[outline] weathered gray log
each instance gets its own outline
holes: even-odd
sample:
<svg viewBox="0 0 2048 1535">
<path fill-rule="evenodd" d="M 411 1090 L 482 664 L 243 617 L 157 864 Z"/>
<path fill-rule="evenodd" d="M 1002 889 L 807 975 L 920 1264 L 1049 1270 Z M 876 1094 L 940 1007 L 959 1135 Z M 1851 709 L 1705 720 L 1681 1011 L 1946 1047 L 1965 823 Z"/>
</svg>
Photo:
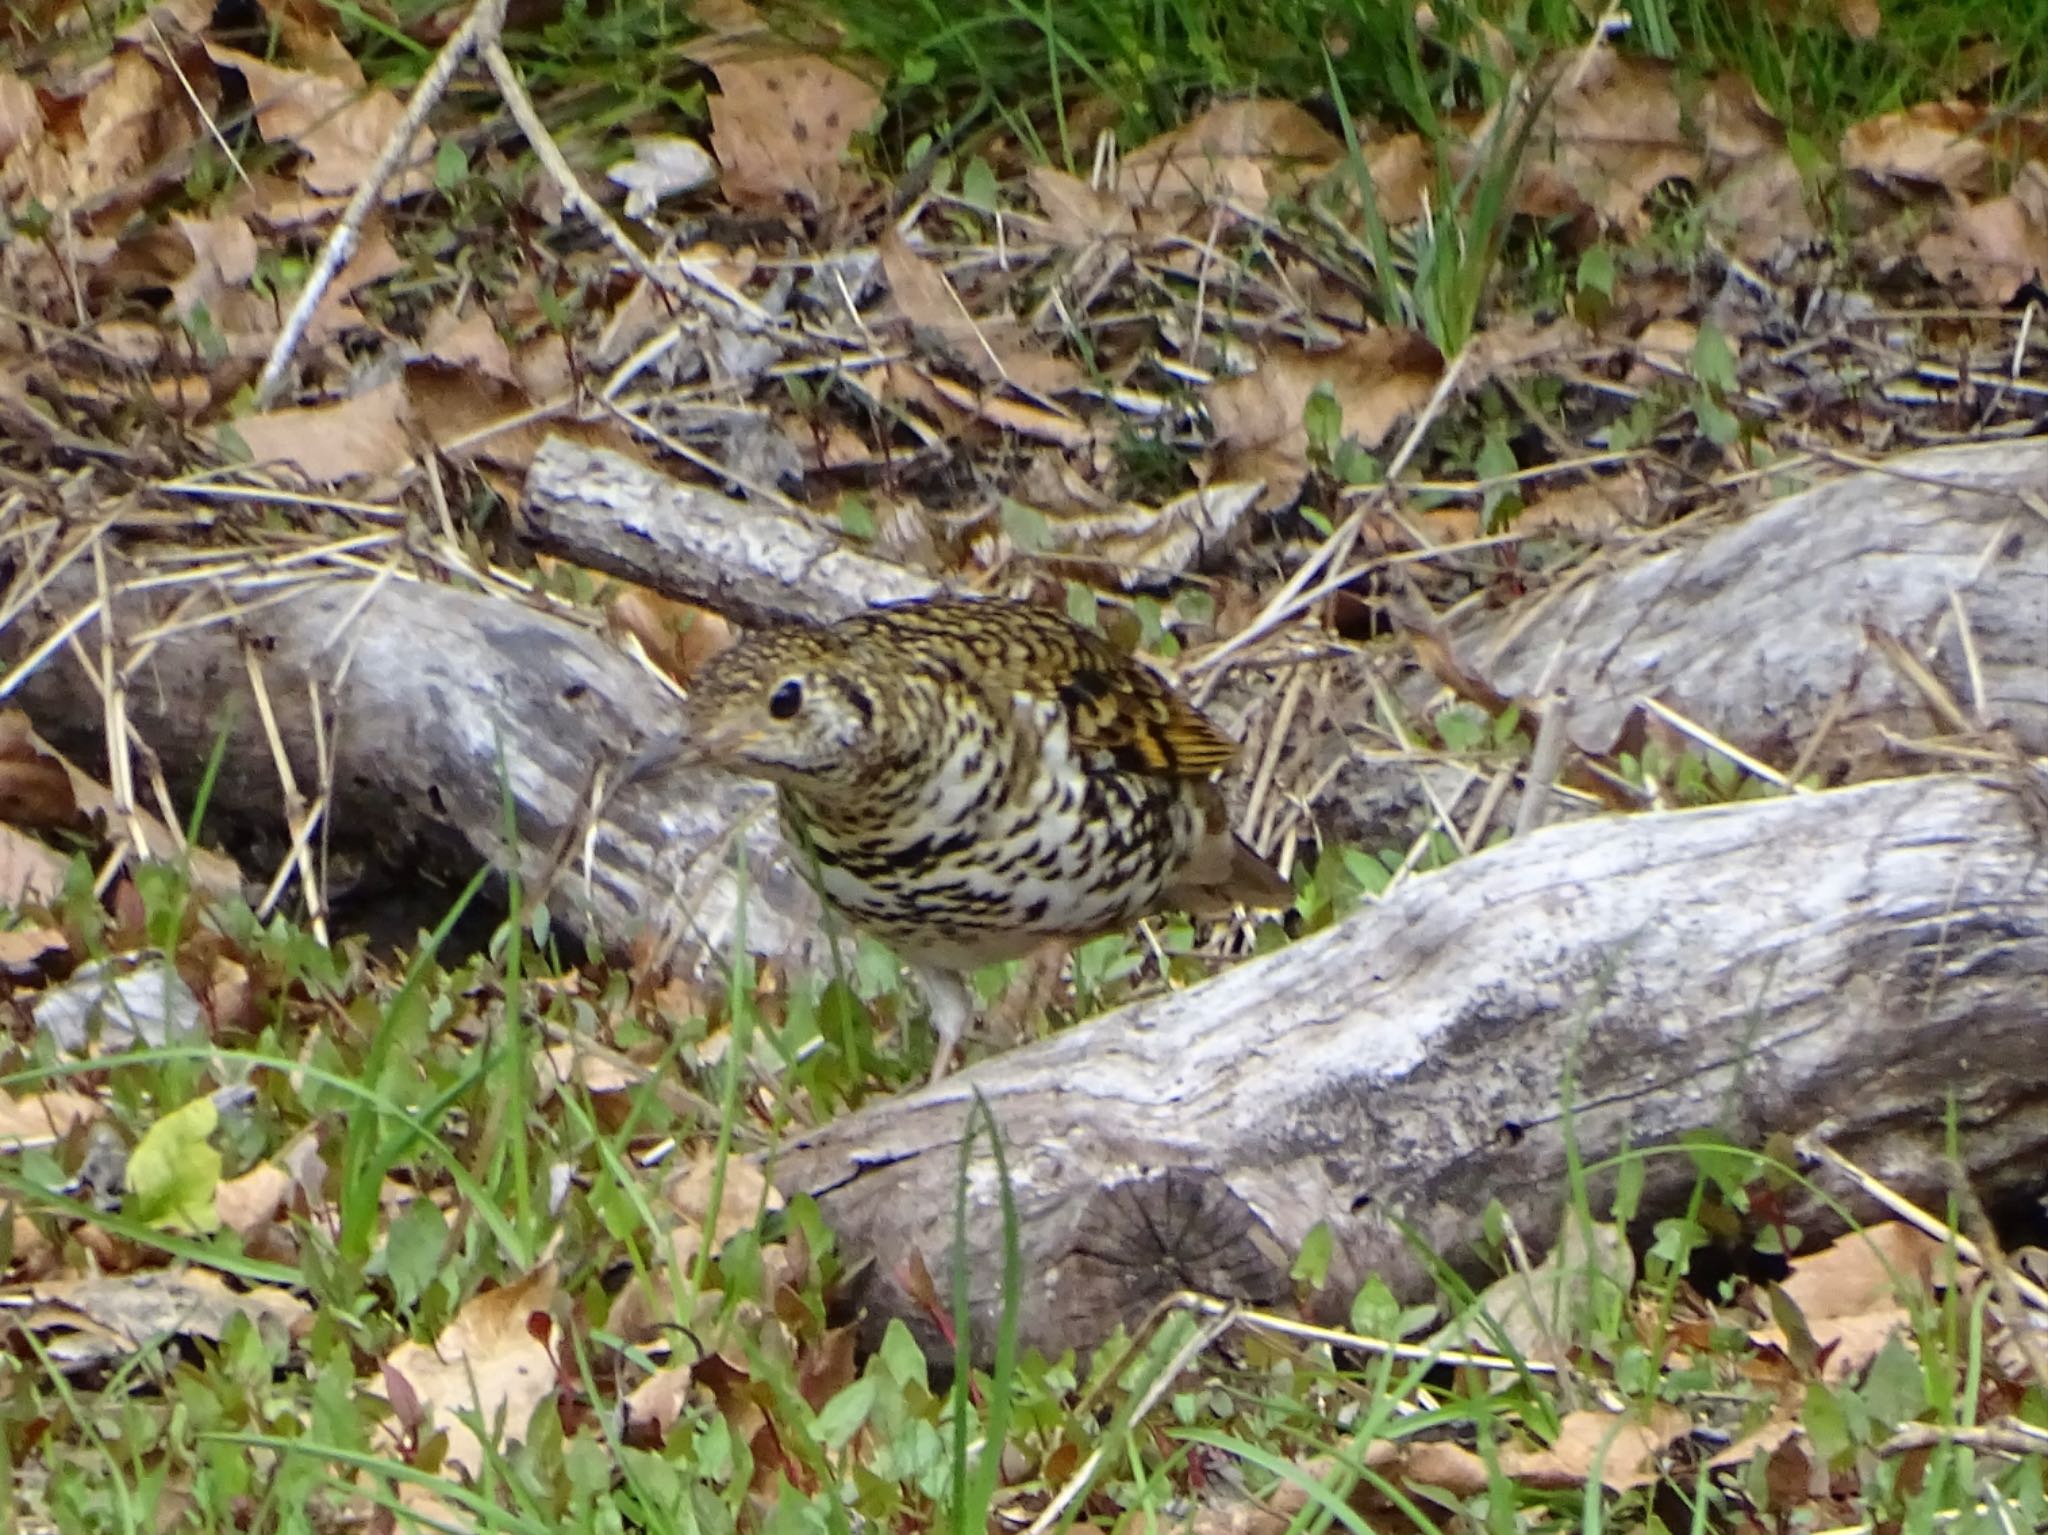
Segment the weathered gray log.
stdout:
<svg viewBox="0 0 2048 1535">
<path fill-rule="evenodd" d="M 847 1256 L 876 1256 L 863 1297 L 873 1317 L 922 1321 L 897 1281 L 901 1257 L 919 1251 L 947 1296 L 960 1137 L 972 1094 L 984 1096 L 1005 1138 L 1021 1225 L 1023 1338 L 1050 1351 L 1089 1345 L 1182 1286 L 1264 1303 L 1289 1295 L 1288 1264 L 1313 1224 L 1329 1221 L 1337 1242 L 1330 1294 L 1342 1298 L 1369 1271 L 1412 1299 L 1431 1290 L 1429 1270 L 1402 1230 L 1469 1270 L 1485 1207 L 1495 1199 L 1540 1243 L 1568 1194 L 1567 1140 L 1588 1167 L 1627 1148 L 1672 1147 L 1689 1131 L 1718 1131 L 1740 1145 L 1826 1123 L 1840 1149 L 1917 1199 L 1942 1190 L 1944 1115 L 1954 1103 L 1965 1166 L 1987 1195 L 2037 1178 L 2048 1146 L 2048 873 L 2037 770 L 2025 788 L 1953 777 L 1902 780 L 1737 806 L 1558 825 L 1417 880 L 1330 930 L 1183 992 L 1140 1004 L 821 1128 L 780 1156 L 772 1175 L 786 1194 L 816 1194 Z M 970 1161 L 967 1264 L 978 1337 L 991 1338 L 1002 1266 L 997 1177 L 985 1140 Z M 1678 1153 L 1649 1159 L 1642 1209 L 1666 1213 L 1691 1185 L 1693 1167 Z M 1818 1235 L 1833 1218 L 1818 1208 L 1796 1217 Z"/>
<path fill-rule="evenodd" d="M 622 758 L 674 720 L 673 703 L 653 679 L 591 628 L 498 597 L 401 580 L 312 580 L 284 601 L 242 612 L 231 622 L 199 623 L 156 641 L 128 686 L 128 714 L 176 784 L 189 790 L 224 726 L 227 746 L 209 807 L 209 825 L 278 835 L 284 792 L 252 695 L 245 652 L 255 657 L 300 791 L 309 798 L 321 788 L 313 698 L 334 756 L 325 846 L 345 863 L 415 886 L 423 875 L 459 889 L 480 867 L 518 868 L 532 889 L 564 829 L 586 814 L 580 798 L 601 755 Z M 723 775 L 680 772 L 620 789 L 609 802 L 588 865 L 578 852 L 550 886 L 549 907 L 561 927 L 618 948 L 651 931 L 688 967 L 722 955 L 739 911 L 730 867 L 736 835 L 750 864 L 746 933 L 755 952 L 802 955 L 816 934 L 816 902 L 786 858 L 764 790 Z M 24 685 L 22 701 L 53 743 L 87 759 L 101 755 L 100 707 L 71 657 L 56 654 Z M 128 570 L 116 561 L 114 631 L 126 642 L 156 626 L 172 600 L 167 592 L 120 592 Z M 43 631 L 92 597 L 83 576 L 54 584 L 41 615 L 0 640 L 9 655 L 22 655 Z M 175 587 L 190 622 L 231 594 Z M 505 794 L 515 812 L 514 847 L 505 845 Z M 84 637 L 96 653 L 97 624 Z"/>
<path fill-rule="evenodd" d="M 710 490 L 676 481 L 619 454 L 553 437 L 543 444 L 529 472 L 522 523 L 536 547 L 717 611 L 751 627 L 779 619 L 832 620 L 878 604 L 932 595 L 942 583 L 897 563 L 869 556 L 844 538 L 771 507 L 735 501 Z"/>
<path fill-rule="evenodd" d="M 1640 699 L 1654 697 L 1756 754 L 1789 765 L 1832 709 L 1838 711 L 1836 755 L 1867 759 L 1881 729 L 1903 737 L 1949 736 L 1960 728 L 1933 707 L 1925 690 L 1871 645 L 1868 630 L 1890 635 L 1922 660 L 1960 707 L 1969 730 L 2008 729 L 2025 752 L 2048 752 L 2048 439 L 2033 438 L 1903 454 L 1877 469 L 1821 484 L 1662 554 L 1589 571 L 1503 626 L 1498 615 L 1474 616 L 1461 627 L 1479 672 L 1508 696 L 1532 696 L 1545 674 L 1568 695 L 1573 740 L 1585 751 L 1611 752 Z"/>
<path fill-rule="evenodd" d="M 1460 667 L 1500 695 L 1534 707 L 1563 707 L 1574 746 L 1601 755 L 1621 747 L 1644 699 L 1653 698 L 1747 754 L 1785 771 L 1827 730 L 1805 766 L 1828 783 L 1947 767 L 1953 762 L 1901 744 L 2001 732 L 2028 754 L 2048 751 L 2048 437 L 1901 454 L 1881 468 L 1825 482 L 1736 521 L 1714 521 L 1599 557 L 1552 590 L 1507 610 L 1473 607 L 1446 634 Z M 1326 834 L 1371 846 L 1402 842 L 1431 815 L 1420 781 L 1430 776 L 1440 802 L 1451 802 L 1469 771 L 1452 762 L 1412 764 L 1395 773 L 1363 758 L 1341 768 L 1317 807 Z M 1877 638 L 1881 634 L 1918 657 L 1963 713 L 1948 719 Z M 1424 713 L 1442 688 L 1415 674 L 1400 689 L 1411 708 Z"/>
</svg>

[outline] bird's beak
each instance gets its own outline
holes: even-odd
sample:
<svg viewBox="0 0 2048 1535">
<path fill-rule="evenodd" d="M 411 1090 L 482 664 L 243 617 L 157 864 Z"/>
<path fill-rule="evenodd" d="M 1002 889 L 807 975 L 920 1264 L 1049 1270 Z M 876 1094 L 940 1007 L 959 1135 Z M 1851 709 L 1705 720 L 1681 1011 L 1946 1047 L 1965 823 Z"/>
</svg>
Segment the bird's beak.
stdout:
<svg viewBox="0 0 2048 1535">
<path fill-rule="evenodd" d="M 736 725 L 713 731 L 696 731 L 687 727 L 656 738 L 626 762 L 621 782 L 634 782 L 661 775 L 673 770 L 729 761 L 760 737 L 758 731 Z"/>
</svg>

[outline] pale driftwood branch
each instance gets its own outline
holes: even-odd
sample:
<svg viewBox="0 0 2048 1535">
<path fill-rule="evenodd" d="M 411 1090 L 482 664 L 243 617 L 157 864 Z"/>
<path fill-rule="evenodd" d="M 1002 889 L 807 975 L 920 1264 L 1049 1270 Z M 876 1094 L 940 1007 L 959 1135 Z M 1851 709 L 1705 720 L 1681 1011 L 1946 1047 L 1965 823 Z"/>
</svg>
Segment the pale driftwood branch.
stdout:
<svg viewBox="0 0 2048 1535">
<path fill-rule="evenodd" d="M 1831 710 L 1835 715 L 1833 759 L 1866 758 L 1881 730 L 1910 739 L 2005 727 L 2025 752 L 2048 752 L 2048 458 L 2047 438 L 1903 454 L 1880 469 L 1830 481 L 1658 555 L 1590 571 L 1545 597 L 1533 612 L 1475 614 L 1457 632 L 1461 653 L 1500 693 L 1519 698 L 1548 675 L 1566 691 L 1574 743 L 1588 752 L 1611 752 L 1638 701 L 1652 696 L 1746 750 L 1790 765 Z M 1962 726 L 1931 705 L 1927 691 L 1872 646 L 1871 631 L 1897 639 L 1918 656 L 1964 713 Z"/>
<path fill-rule="evenodd" d="M 281 601 L 214 623 L 197 622 L 225 593 L 175 589 L 189 627 L 154 641 L 128 684 L 128 718 L 187 794 L 223 727 L 228 745 L 209 808 L 209 827 L 274 833 L 283 801 L 278 771 L 251 700 L 247 654 L 259 669 L 294 776 L 309 792 L 330 782 L 333 798 L 318 842 L 344 866 L 355 866 L 380 901 L 429 881 L 452 893 L 482 866 L 517 867 L 529 882 L 542 874 L 566 827 L 585 825 L 593 771 L 603 759 L 620 760 L 672 719 L 672 702 L 654 680 L 592 630 L 497 597 L 403 581 L 313 580 Z M 788 864 L 764 790 L 725 776 L 679 772 L 616 792 L 586 862 L 579 847 L 551 885 L 549 903 L 560 925 L 618 950 L 651 931 L 687 966 L 722 957 L 740 914 L 729 866 L 743 848 L 750 868 L 744 932 L 756 952 L 803 955 L 817 936 L 816 902 Z M 90 758 L 101 750 L 96 718 L 77 704 L 91 689 L 69 658 L 57 655 L 27 682 L 22 700 L 60 748 Z M 117 660 L 165 614 L 164 593 L 127 593 L 114 601 Z M 46 594 L 45 624 L 55 624 L 87 595 L 81 582 L 58 581 Z M 26 652 L 42 628 L 28 621 L 4 637 L 10 653 Z M 320 770 L 313 699 L 334 754 L 331 777 Z M 517 844 L 507 851 L 505 797 L 510 795 Z"/>
<path fill-rule="evenodd" d="M 1340 1256 L 1328 1294 L 1342 1304 L 1362 1274 L 1377 1271 L 1408 1298 L 1432 1285 L 1403 1228 L 1468 1271 L 1487 1204 L 1499 1199 L 1525 1234 L 1555 1230 L 1574 1142 L 1601 1211 L 1613 1180 L 1602 1161 L 1627 1148 L 1671 1148 L 1689 1131 L 1719 1132 L 1740 1145 L 1826 1123 L 1845 1153 L 1907 1192 L 1938 1200 L 1945 1179 L 1944 1114 L 1954 1104 L 1964 1165 L 1986 1196 L 2036 1178 L 2048 1141 L 2048 1074 L 2040 999 L 2048 989 L 2048 875 L 2037 774 L 2023 787 L 1951 777 L 1900 780 L 1764 803 L 1554 826 L 1417 881 L 1333 929 L 1187 991 L 1134 1007 L 822 1128 L 780 1157 L 773 1174 L 784 1192 L 817 1195 L 848 1256 L 876 1258 L 863 1298 L 876 1320 L 919 1317 L 897 1282 L 901 1259 L 920 1252 L 947 1294 L 959 1140 L 970 1094 L 984 1095 L 1004 1133 L 1021 1221 L 1024 1338 L 1050 1351 L 1088 1345 L 1182 1286 L 1263 1303 L 1289 1296 L 1288 1263 L 1315 1222 L 1331 1223 Z M 991 1337 L 1002 1267 L 996 1176 L 985 1145 L 971 1161 L 968 1266 L 978 1337 Z M 1667 1212 L 1694 1176 L 1685 1155 L 1650 1159 L 1642 1209 Z M 1817 1235 L 1835 1224 L 1824 1209 L 1793 1217 Z"/>
<path fill-rule="evenodd" d="M 748 626 L 783 619 L 831 620 L 871 606 L 934 594 L 941 583 L 898 564 L 867 555 L 839 536 L 770 507 L 738 502 L 704 488 L 684 484 L 621 455 L 553 437 L 543 444 L 529 472 L 523 525 L 536 546 L 593 568 L 720 611 Z"/>
</svg>

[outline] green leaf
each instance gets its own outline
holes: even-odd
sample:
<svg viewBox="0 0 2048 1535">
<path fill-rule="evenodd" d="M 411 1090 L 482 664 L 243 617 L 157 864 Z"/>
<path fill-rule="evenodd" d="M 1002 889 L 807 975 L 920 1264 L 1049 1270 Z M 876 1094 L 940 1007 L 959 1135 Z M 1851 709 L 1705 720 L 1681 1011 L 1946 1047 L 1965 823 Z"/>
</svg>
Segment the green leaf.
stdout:
<svg viewBox="0 0 2048 1535">
<path fill-rule="evenodd" d="M 390 1279 L 400 1306 L 413 1307 L 440 1273 L 448 1231 L 446 1219 L 431 1199 L 416 1198 L 390 1224 L 382 1255 L 382 1270 Z"/>
<path fill-rule="evenodd" d="M 1930 1406 L 1927 1380 L 1921 1366 L 1898 1332 L 1894 1332 L 1871 1364 L 1860 1394 L 1872 1417 L 1888 1432 L 1900 1424 L 1917 1420 Z"/>
<path fill-rule="evenodd" d="M 1464 704 L 1456 704 L 1439 711 L 1434 722 L 1437 733 L 1445 749 L 1453 753 L 1468 753 L 1480 748 L 1487 738 L 1487 720 L 1479 710 Z"/>
<path fill-rule="evenodd" d="M 1303 424 L 1311 458 L 1322 463 L 1332 463 L 1341 439 L 1343 424 L 1342 408 L 1328 383 L 1320 383 L 1316 387 L 1303 407 Z"/>
<path fill-rule="evenodd" d="M 1737 389 L 1737 370 L 1735 354 L 1725 334 L 1712 323 L 1703 323 L 1699 328 L 1691 356 L 1691 370 L 1696 382 L 1720 396 L 1732 393 Z"/>
<path fill-rule="evenodd" d="M 1474 464 L 1475 473 L 1483 480 L 1498 480 L 1503 482 L 1489 487 L 1483 494 L 1482 512 L 1484 525 L 1489 529 L 1497 528 L 1508 515 L 1521 509 L 1521 499 L 1514 481 L 1507 478 L 1517 473 L 1520 467 L 1502 426 L 1489 430 Z M 1511 500 L 1515 503 L 1511 508 L 1504 504 Z"/>
<path fill-rule="evenodd" d="M 1019 549 L 1033 553 L 1044 552 L 1051 544 L 1050 523 L 1042 511 L 1006 497 L 1001 501 L 1000 524 L 1005 533 Z"/>
<path fill-rule="evenodd" d="M 997 206 L 997 178 L 986 160 L 977 155 L 967 166 L 962 176 L 961 195 L 963 200 L 977 207 L 994 211 Z"/>
<path fill-rule="evenodd" d="M 1623 1158 L 1617 1170 L 1617 1179 L 1612 1208 L 1614 1221 L 1624 1223 L 1633 1220 L 1639 1207 L 1646 1176 L 1646 1160 L 1639 1155 L 1629 1154 Z"/>
<path fill-rule="evenodd" d="M 1603 245 L 1590 246 L 1581 256 L 1576 273 L 1576 286 L 1582 291 L 1595 292 L 1612 299 L 1617 272 L 1612 250 Z"/>
<path fill-rule="evenodd" d="M 1290 1278 L 1307 1283 L 1310 1288 L 1320 1290 L 1326 1283 L 1334 1249 L 1334 1237 L 1327 1221 L 1319 1221 L 1308 1231 L 1290 1271 Z"/>
<path fill-rule="evenodd" d="M 443 192 L 451 191 L 467 176 L 469 169 L 468 156 L 459 142 L 453 136 L 442 139 L 435 156 L 433 175 L 436 188 Z"/>
<path fill-rule="evenodd" d="M 1685 1218 L 1669 1218 L 1656 1223 L 1653 1229 L 1653 1241 L 1649 1256 L 1677 1268 L 1684 1267 L 1693 1253 L 1708 1243 L 1708 1233 L 1698 1222 Z"/>
<path fill-rule="evenodd" d="M 1069 581 L 1065 589 L 1065 606 L 1067 615 L 1071 621 L 1082 627 L 1096 632 L 1100 631 L 1098 598 L 1093 589 L 1081 583 Z"/>
<path fill-rule="evenodd" d="M 872 509 L 862 497 L 850 496 L 841 502 L 837 512 L 842 529 L 850 536 L 865 541 L 875 539 L 877 528 Z"/>
<path fill-rule="evenodd" d="M 1401 1336 L 1398 1330 L 1402 1309 L 1398 1301 L 1382 1278 L 1376 1274 L 1368 1277 L 1354 1298 L 1349 1317 L 1350 1330 L 1360 1335 L 1380 1339 L 1392 1339 Z"/>
<path fill-rule="evenodd" d="M 1740 422 L 1733 414 L 1711 399 L 1703 398 L 1694 401 L 1694 416 L 1703 434 L 1718 447 L 1726 447 L 1734 443 L 1740 435 Z"/>
<path fill-rule="evenodd" d="M 922 1389 L 927 1387 L 927 1373 L 925 1356 L 901 1318 L 892 1318 L 887 1326 L 878 1355 L 883 1368 L 900 1388 L 914 1385 Z"/>
<path fill-rule="evenodd" d="M 163 1116 L 145 1133 L 130 1155 L 125 1176 L 135 1217 L 163 1229 L 189 1234 L 215 1231 L 220 1223 L 214 1200 L 222 1168 L 222 1156 L 208 1141 L 218 1124 L 218 1112 L 210 1097 L 200 1097 Z"/>
<path fill-rule="evenodd" d="M 1813 1448 L 1822 1461 L 1831 1464 L 1849 1453 L 1854 1444 L 1843 1400 L 1821 1382 L 1815 1381 L 1808 1384 L 1801 1418 Z"/>
<path fill-rule="evenodd" d="M 877 1399 L 878 1381 L 871 1375 L 857 1380 L 836 1393 L 817 1413 L 816 1434 L 828 1447 L 836 1450 L 847 1444 L 864 1424 Z"/>
<path fill-rule="evenodd" d="M 1335 455 L 1334 468 L 1337 478 L 1346 485 L 1368 485 L 1380 483 L 1384 477 L 1383 465 L 1375 455 L 1367 451 L 1353 438 L 1345 438 Z"/>
</svg>

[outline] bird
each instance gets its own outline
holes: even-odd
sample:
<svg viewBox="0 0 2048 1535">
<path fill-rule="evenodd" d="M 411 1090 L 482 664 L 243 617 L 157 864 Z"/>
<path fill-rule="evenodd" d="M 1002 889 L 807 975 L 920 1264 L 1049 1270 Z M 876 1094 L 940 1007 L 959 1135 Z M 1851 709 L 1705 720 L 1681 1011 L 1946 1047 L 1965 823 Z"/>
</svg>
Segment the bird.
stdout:
<svg viewBox="0 0 2048 1535">
<path fill-rule="evenodd" d="M 756 630 L 706 664 L 690 686 L 680 727 L 654 754 L 764 780 L 776 789 L 783 829 L 827 906 L 888 946 L 923 980 L 938 1045 L 931 1080 L 944 1076 L 974 1011 L 964 977 L 981 966 L 1117 931 L 1164 910 L 1203 916 L 1292 904 L 1289 882 L 1232 831 L 1218 776 L 1233 760 L 1237 744 L 1155 670 L 1059 612 L 1014 599 L 943 596 L 873 607 L 829 623 L 783 622 Z"/>
</svg>

